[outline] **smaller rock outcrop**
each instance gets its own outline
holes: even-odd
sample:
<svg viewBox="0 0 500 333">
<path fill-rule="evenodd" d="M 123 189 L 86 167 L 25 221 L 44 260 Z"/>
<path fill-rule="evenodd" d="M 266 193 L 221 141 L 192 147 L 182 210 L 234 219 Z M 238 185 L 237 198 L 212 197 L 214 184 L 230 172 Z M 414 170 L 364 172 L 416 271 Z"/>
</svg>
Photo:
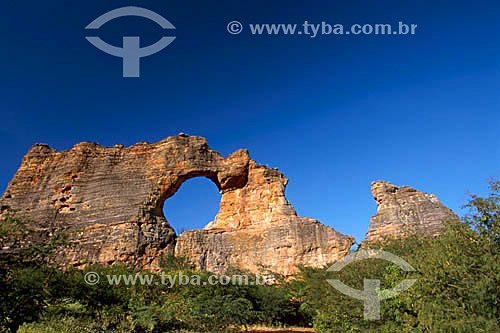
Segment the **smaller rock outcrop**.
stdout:
<svg viewBox="0 0 500 333">
<path fill-rule="evenodd" d="M 433 236 L 438 236 L 443 227 L 442 221 L 446 219 L 458 219 L 458 216 L 440 202 L 435 195 L 418 191 L 408 186 L 398 187 L 388 182 L 380 181 L 372 182 L 371 189 L 372 194 L 377 204 L 378 208 L 376 215 L 371 218 L 369 228 L 364 242 L 369 242 L 382 239 L 384 236 L 393 237 L 400 237 L 415 232 L 421 232 Z"/>
</svg>

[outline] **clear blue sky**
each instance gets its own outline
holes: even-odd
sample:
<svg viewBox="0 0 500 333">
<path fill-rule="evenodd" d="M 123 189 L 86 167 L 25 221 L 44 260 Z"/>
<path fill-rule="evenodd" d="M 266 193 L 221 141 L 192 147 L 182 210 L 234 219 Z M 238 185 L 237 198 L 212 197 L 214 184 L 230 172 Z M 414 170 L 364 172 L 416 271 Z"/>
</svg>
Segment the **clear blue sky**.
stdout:
<svg viewBox="0 0 500 333">
<path fill-rule="evenodd" d="M 130 145 L 140 141 L 154 142 L 181 132 L 206 137 L 211 147 L 226 155 L 239 148 L 248 148 L 256 162 L 279 168 L 290 180 L 286 194 L 300 215 L 314 217 L 340 231 L 362 239 L 376 207 L 370 192 L 370 182 L 379 179 L 433 193 L 446 205 L 459 213 L 467 192 L 486 193 L 486 178 L 500 174 L 500 7 L 497 1 L 224 1 L 29 1 L 4 1 L 1 12 L 2 42 L 0 61 L 2 72 L 0 146 L 2 153 L 0 181 L 4 189 L 30 145 L 43 142 L 57 149 L 69 149 L 79 141 L 93 141 L 110 146 L 118 143 Z M 165 17 L 176 26 L 174 42 L 161 52 L 141 60 L 141 78 L 122 78 L 121 59 L 102 53 L 85 40 L 85 26 L 100 15 L 112 9 L 132 5 L 146 7 Z M 416 36 L 353 35 L 347 36 L 254 36 L 249 32 L 248 23 L 301 23 L 307 20 L 312 23 L 370 24 L 403 22 L 418 24 Z M 216 214 L 219 195 L 215 186 L 207 180 L 190 180 L 166 204 L 168 219 L 176 229 L 201 228 Z M 142 45 L 152 44 L 164 34 L 159 26 L 146 19 L 128 17 L 108 22 L 95 34 L 111 44 L 121 46 L 122 36 L 140 36 Z M 225 26 L 232 20 L 242 21 L 244 29 L 240 35 L 229 35 Z"/>
</svg>

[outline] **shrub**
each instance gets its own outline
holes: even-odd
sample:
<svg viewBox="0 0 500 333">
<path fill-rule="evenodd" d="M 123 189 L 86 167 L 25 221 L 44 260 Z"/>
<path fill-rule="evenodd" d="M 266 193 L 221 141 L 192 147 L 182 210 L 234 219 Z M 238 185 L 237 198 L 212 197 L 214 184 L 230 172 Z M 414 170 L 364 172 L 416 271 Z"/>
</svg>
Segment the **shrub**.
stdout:
<svg viewBox="0 0 500 333">
<path fill-rule="evenodd" d="M 369 245 L 398 255 L 418 270 L 409 274 L 390 262 L 371 259 L 352 263 L 338 272 L 328 272 L 324 269 L 299 267 L 299 273 L 289 280 L 278 276 L 274 285 L 258 285 L 254 274 L 232 269 L 227 274 L 248 275 L 250 284 L 241 285 L 212 285 L 208 283 L 210 273 L 196 272 L 184 258 L 166 257 L 161 261 L 166 274 L 182 274 L 189 277 L 200 276 L 200 285 L 175 285 L 171 288 L 163 285 L 121 284 L 110 286 L 105 276 L 144 274 L 129 266 L 117 265 L 109 267 L 91 266 L 82 271 L 71 269 L 64 271 L 51 267 L 49 258 L 52 250 L 32 247 L 0 256 L 0 332 L 56 332 L 163 332 L 185 330 L 200 332 L 220 331 L 257 324 L 280 326 L 295 325 L 309 327 L 313 326 L 320 332 L 361 331 L 365 332 L 426 331 L 466 332 L 479 331 L 492 332 L 500 330 L 500 186 L 499 181 L 490 183 L 491 194 L 486 198 L 473 196 L 466 206 L 471 212 L 460 221 L 445 221 L 445 229 L 439 238 L 431 238 L 416 234 L 403 239 L 389 240 Z M 364 289 L 363 282 L 364 278 L 381 279 L 381 289 L 394 287 L 406 278 L 416 278 L 417 282 L 407 291 L 393 298 L 381 302 L 381 319 L 376 321 L 363 320 L 363 302 L 342 294 L 327 283 L 327 279 L 338 279 L 355 289 Z M 0 228 L 0 239 L 9 240 L 11 245 L 17 244 L 14 238 L 24 234 L 22 221 L 9 220 L 17 229 L 9 236 L 7 228 Z M 95 285 L 88 285 L 84 279 L 85 272 L 99 273 L 101 281 Z"/>
</svg>

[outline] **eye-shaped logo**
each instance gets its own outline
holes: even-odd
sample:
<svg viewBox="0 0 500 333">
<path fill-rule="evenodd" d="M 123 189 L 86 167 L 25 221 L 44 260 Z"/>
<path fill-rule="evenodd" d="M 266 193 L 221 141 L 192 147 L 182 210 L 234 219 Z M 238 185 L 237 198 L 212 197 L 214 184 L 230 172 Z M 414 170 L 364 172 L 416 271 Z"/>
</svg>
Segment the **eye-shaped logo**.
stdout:
<svg viewBox="0 0 500 333">
<path fill-rule="evenodd" d="M 146 47 L 140 47 L 140 37 L 123 37 L 123 44 L 122 48 L 110 45 L 98 37 L 85 37 L 89 42 L 97 48 L 111 55 L 123 58 L 123 77 L 140 77 L 140 58 L 154 54 L 160 51 L 171 43 L 176 37 L 163 37 L 155 43 Z M 138 7 L 129 6 L 112 10 L 100 16 L 90 23 L 85 29 L 98 29 L 104 24 L 113 19 L 125 16 L 137 16 L 147 18 L 155 22 L 164 29 L 176 29 L 168 20 L 156 13 L 150 10 Z"/>
<path fill-rule="evenodd" d="M 417 280 L 415 279 L 406 279 L 396 286 L 390 289 L 380 290 L 380 280 L 368 279 L 364 279 L 364 290 L 360 290 L 354 289 L 346 285 L 339 280 L 327 280 L 329 284 L 344 294 L 359 300 L 364 300 L 364 320 L 380 320 L 380 301 L 394 297 L 411 287 Z M 353 262 L 365 259 L 382 259 L 393 263 L 399 266 L 403 271 L 416 271 L 412 266 L 401 258 L 391 253 L 379 250 L 367 249 L 348 254 L 340 261 L 329 267 L 327 271 L 340 271 L 347 265 Z"/>
</svg>

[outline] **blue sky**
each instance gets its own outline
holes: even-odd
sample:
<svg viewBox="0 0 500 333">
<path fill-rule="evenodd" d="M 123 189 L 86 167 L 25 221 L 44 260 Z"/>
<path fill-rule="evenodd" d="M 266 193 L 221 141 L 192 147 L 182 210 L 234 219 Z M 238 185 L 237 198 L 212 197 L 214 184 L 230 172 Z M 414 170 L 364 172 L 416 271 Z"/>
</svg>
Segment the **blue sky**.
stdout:
<svg viewBox="0 0 500 333">
<path fill-rule="evenodd" d="M 0 170 L 0 182 L 4 189 L 30 145 L 43 142 L 57 149 L 69 149 L 79 141 L 93 141 L 110 146 L 118 143 L 130 145 L 140 141 L 154 142 L 181 132 L 206 137 L 211 147 L 226 155 L 239 148 L 248 148 L 256 162 L 279 168 L 290 180 L 286 195 L 300 215 L 313 217 L 343 233 L 351 234 L 361 241 L 377 208 L 369 190 L 371 181 L 381 179 L 436 194 L 443 203 L 460 214 L 468 192 L 486 193 L 486 178 L 499 175 L 500 126 L 500 8 L 496 1 L 271 1 L 54 1 L 30 1 L 5 1 L 1 15 L 3 43 L 0 59 L 2 70 L 0 146 L 4 158 Z M 123 78 L 121 59 L 103 53 L 86 41 L 85 25 L 111 9 L 132 5 L 147 8 L 167 18 L 177 29 L 171 33 L 177 39 L 161 52 L 141 60 L 141 78 Z M 352 24 L 398 23 L 419 24 L 415 35 L 397 36 L 370 35 L 288 36 L 255 36 L 247 29 L 250 23 L 302 23 L 307 20 L 311 23 Z M 217 213 L 219 193 L 208 180 L 196 179 L 185 183 L 177 194 L 166 202 L 167 218 L 177 230 L 203 227 Z M 110 44 L 121 46 L 122 36 L 141 36 L 141 46 L 155 43 L 164 34 L 157 24 L 142 18 L 128 17 L 109 21 L 95 34 Z M 244 28 L 240 35 L 229 35 L 225 26 L 234 19 L 243 22 Z"/>
</svg>

